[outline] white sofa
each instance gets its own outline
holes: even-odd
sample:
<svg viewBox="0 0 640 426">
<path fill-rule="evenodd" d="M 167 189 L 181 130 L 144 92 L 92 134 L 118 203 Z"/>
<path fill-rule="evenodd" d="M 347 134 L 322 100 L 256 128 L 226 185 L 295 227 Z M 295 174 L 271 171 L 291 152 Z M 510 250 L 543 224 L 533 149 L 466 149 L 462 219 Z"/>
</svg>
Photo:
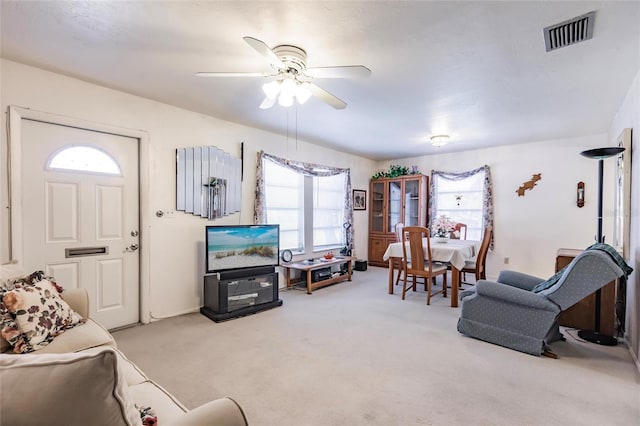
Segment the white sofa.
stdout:
<svg viewBox="0 0 640 426">
<path fill-rule="evenodd" d="M 0 425 L 78 425 L 82 424 L 103 425 L 143 425 L 140 414 L 137 407 L 151 407 L 159 425 L 207 425 L 246 426 L 248 423 L 240 406 L 231 398 L 223 398 L 212 401 L 190 411 L 164 389 L 148 377 L 116 348 L 116 344 L 110 333 L 99 324 L 88 317 L 88 296 L 84 289 L 72 289 L 64 292 L 63 297 L 73 310 L 87 319 L 86 323 L 67 330 L 46 346 L 28 354 L 13 354 L 7 341 L 0 337 Z"/>
</svg>

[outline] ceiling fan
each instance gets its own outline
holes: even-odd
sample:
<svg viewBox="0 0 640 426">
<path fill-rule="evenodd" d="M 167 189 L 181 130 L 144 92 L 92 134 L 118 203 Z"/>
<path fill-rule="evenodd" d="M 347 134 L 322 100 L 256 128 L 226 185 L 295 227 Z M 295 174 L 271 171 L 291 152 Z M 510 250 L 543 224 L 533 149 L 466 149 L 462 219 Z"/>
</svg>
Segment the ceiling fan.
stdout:
<svg viewBox="0 0 640 426">
<path fill-rule="evenodd" d="M 337 109 L 344 109 L 347 103 L 312 82 L 316 78 L 352 78 L 367 77 L 371 74 L 371 70 L 364 66 L 360 65 L 307 68 L 306 63 L 306 52 L 301 48 L 291 45 L 279 45 L 271 49 L 261 40 L 247 36 L 243 38 L 250 46 L 267 59 L 272 68 L 272 72 L 197 72 L 196 76 L 207 77 L 264 77 L 276 79 L 263 85 L 263 90 L 267 96 L 259 108 L 266 109 L 271 108 L 277 100 L 280 105 L 287 107 L 293 105 L 294 98 L 301 104 L 305 103 L 312 95 Z"/>
</svg>

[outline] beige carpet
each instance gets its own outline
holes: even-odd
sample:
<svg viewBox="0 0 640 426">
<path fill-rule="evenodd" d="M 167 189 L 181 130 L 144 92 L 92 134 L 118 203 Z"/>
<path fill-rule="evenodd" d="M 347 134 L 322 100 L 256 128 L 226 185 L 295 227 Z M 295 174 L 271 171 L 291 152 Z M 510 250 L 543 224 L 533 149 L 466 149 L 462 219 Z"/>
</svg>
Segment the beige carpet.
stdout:
<svg viewBox="0 0 640 426">
<path fill-rule="evenodd" d="M 130 359 L 190 408 L 222 396 L 231 396 L 241 404 L 252 426 L 310 425 L 636 425 L 640 423 L 640 384 L 639 375 L 625 346 L 607 347 L 577 341 L 575 331 L 564 332 L 568 342 L 556 342 L 551 346 L 560 359 L 532 356 L 466 337 L 455 331 L 460 308 L 449 308 L 449 300 L 438 295 L 429 307 L 423 289 L 402 301 L 399 294 L 387 295 L 387 269 L 370 267 L 367 272 L 355 272 L 354 280 L 317 290 L 311 296 L 300 290 L 281 291 L 282 307 L 218 324 L 199 314 L 190 314 L 115 332 L 116 343 Z"/>
</svg>

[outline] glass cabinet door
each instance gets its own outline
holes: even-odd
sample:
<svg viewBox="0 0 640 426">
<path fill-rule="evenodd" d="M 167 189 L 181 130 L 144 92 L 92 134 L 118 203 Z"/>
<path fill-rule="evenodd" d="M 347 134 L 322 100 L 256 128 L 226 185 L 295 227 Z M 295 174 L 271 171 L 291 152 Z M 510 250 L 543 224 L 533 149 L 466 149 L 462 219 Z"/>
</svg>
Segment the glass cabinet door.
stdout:
<svg viewBox="0 0 640 426">
<path fill-rule="evenodd" d="M 395 232 L 395 225 L 402 220 L 402 207 L 403 202 L 402 185 L 402 181 L 389 181 L 387 198 L 388 200 L 388 207 L 387 228 L 386 232 L 392 233 Z"/>
<path fill-rule="evenodd" d="M 372 182 L 371 187 L 371 207 L 370 205 L 371 213 L 371 221 L 370 226 L 372 232 L 384 232 L 383 224 L 384 216 L 384 197 L 385 193 L 384 188 L 384 182 Z"/>
<path fill-rule="evenodd" d="M 405 203 L 404 218 L 404 222 L 405 226 L 420 226 L 419 219 L 420 210 L 419 194 L 420 180 L 406 180 L 403 194 Z"/>
</svg>

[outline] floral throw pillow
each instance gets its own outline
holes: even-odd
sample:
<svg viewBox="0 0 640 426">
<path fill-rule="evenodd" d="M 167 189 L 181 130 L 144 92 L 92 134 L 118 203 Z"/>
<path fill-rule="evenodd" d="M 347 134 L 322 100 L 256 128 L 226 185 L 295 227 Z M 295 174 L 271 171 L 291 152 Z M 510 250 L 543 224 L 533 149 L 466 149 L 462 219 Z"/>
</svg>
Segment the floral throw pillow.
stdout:
<svg viewBox="0 0 640 426">
<path fill-rule="evenodd" d="M 25 275 L 20 277 L 15 278 L 6 284 L 5 287 L 6 290 L 10 290 L 16 287 L 22 287 L 30 285 L 34 285 L 43 280 L 48 280 L 55 287 L 57 291 L 61 294 L 64 290 L 60 285 L 58 285 L 53 277 L 45 275 L 44 271 L 35 271 L 29 275 Z"/>
<path fill-rule="evenodd" d="M 38 277 L 33 274 L 26 278 L 15 282 L 12 290 L 0 290 L 0 333 L 13 347 L 16 353 L 32 352 L 47 345 L 58 335 L 68 329 L 85 322 L 83 318 L 71 309 L 59 294 L 59 286 L 46 278 L 36 281 Z"/>
</svg>

